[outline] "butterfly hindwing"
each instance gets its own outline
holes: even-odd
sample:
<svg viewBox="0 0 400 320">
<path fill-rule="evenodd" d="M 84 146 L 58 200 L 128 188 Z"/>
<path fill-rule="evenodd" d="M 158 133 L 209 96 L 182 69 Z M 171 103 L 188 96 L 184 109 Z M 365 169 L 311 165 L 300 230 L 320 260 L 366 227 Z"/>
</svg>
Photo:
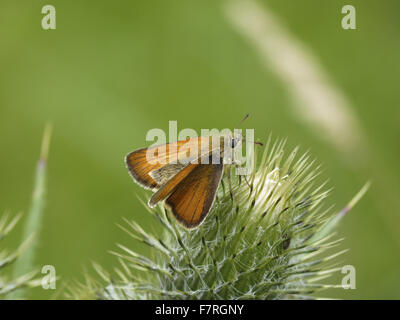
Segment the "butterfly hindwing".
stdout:
<svg viewBox="0 0 400 320">
<path fill-rule="evenodd" d="M 166 199 L 173 191 L 183 180 L 185 178 L 200 164 L 189 164 L 177 173 L 171 178 L 155 192 L 148 202 L 149 207 L 153 207 L 159 202 Z"/>
<path fill-rule="evenodd" d="M 198 164 L 192 169 L 190 173 L 183 178 L 179 184 L 175 186 L 173 190 L 165 201 L 166 205 L 171 208 L 172 211 L 177 220 L 187 227 L 192 228 L 198 226 L 204 219 L 208 213 L 213 203 L 223 172 L 223 166 L 222 162 L 219 164 Z"/>
</svg>

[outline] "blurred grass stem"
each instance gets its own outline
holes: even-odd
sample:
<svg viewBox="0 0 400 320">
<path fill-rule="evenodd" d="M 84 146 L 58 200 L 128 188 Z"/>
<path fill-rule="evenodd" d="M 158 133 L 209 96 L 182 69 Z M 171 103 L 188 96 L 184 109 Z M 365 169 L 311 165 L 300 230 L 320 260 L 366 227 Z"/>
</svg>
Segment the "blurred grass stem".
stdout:
<svg viewBox="0 0 400 320">
<path fill-rule="evenodd" d="M 37 165 L 34 183 L 34 189 L 31 203 L 23 233 L 23 240 L 33 236 L 31 245 L 21 256 L 16 262 L 14 269 L 14 276 L 17 277 L 21 276 L 30 272 L 34 269 L 34 263 L 38 240 L 38 235 L 40 228 L 45 204 L 46 182 L 46 172 L 49 149 L 52 130 L 52 126 L 48 124 L 45 129 L 42 142 L 40 157 Z M 10 297 L 12 299 L 25 299 L 26 290 L 23 288 L 12 293 Z"/>
</svg>

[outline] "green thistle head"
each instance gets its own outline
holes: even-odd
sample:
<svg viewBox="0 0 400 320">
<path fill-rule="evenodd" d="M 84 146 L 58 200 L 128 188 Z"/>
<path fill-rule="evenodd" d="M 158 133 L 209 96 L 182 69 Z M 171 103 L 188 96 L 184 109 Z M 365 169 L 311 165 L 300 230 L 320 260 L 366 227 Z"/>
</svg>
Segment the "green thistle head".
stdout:
<svg viewBox="0 0 400 320">
<path fill-rule="evenodd" d="M 121 245 L 122 253 L 115 253 L 123 266 L 116 271 L 118 280 L 96 265 L 98 272 L 106 282 L 106 287 L 92 280 L 87 281 L 96 297 L 110 299 L 288 299 L 311 298 L 314 292 L 333 286 L 319 282 L 337 270 L 334 259 L 343 252 L 324 254 L 326 250 L 335 246 L 340 240 L 332 240 L 332 230 L 342 215 L 333 215 L 322 207 L 328 192 L 321 186 L 315 187 L 313 182 L 319 171 L 307 155 L 297 157 L 297 148 L 285 158 L 283 142 L 271 144 L 269 139 L 259 165 L 245 178 L 231 173 L 232 198 L 226 175 L 222 182 L 212 209 L 203 224 L 191 231 L 181 227 L 162 206 L 149 211 L 163 227 L 164 231 L 160 236 L 146 232 L 134 221 L 127 221 L 129 228 L 122 228 L 136 239 L 148 245 L 152 253 L 152 258 L 140 255 Z M 88 285 L 82 285 L 73 296 L 81 298 L 84 291 L 86 298 Z"/>
</svg>

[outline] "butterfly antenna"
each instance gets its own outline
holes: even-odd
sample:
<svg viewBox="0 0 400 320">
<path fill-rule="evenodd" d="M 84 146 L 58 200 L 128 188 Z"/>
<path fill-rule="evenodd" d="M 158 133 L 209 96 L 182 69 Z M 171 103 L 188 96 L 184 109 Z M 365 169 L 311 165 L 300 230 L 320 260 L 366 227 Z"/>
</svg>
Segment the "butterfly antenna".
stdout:
<svg viewBox="0 0 400 320">
<path fill-rule="evenodd" d="M 239 122 L 234 128 L 236 128 L 239 129 L 243 122 L 248 118 L 249 118 L 249 114 L 246 114 Z M 243 133 L 241 133 L 242 139 L 245 140 L 245 134 Z M 237 129 L 233 129 L 235 130 Z"/>
<path fill-rule="evenodd" d="M 261 142 L 259 141 L 254 141 L 246 139 L 245 140 L 245 142 L 248 143 L 252 143 L 256 145 L 263 146 L 265 145 Z M 244 139 L 245 137 L 243 134 Z"/>
<path fill-rule="evenodd" d="M 237 127 L 241 127 L 240 126 L 248 117 L 249 119 L 249 114 L 246 114 L 244 118 L 240 120 L 240 121 L 237 125 Z"/>
</svg>

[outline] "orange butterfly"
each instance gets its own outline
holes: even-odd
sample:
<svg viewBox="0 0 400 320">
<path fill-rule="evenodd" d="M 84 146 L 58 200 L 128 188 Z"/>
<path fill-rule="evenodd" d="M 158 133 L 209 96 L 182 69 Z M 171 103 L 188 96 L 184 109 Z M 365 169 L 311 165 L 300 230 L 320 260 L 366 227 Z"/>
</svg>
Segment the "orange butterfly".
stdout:
<svg viewBox="0 0 400 320">
<path fill-rule="evenodd" d="M 125 156 L 127 167 L 134 180 L 144 187 L 156 191 L 147 203 L 152 208 L 159 202 L 165 200 L 165 205 L 170 208 L 177 220 L 187 228 L 193 228 L 199 226 L 208 214 L 216 196 L 216 193 L 222 177 L 225 162 L 229 161 L 234 149 L 241 145 L 242 136 L 222 135 L 221 136 L 199 137 L 184 140 L 134 151 Z"/>
</svg>

